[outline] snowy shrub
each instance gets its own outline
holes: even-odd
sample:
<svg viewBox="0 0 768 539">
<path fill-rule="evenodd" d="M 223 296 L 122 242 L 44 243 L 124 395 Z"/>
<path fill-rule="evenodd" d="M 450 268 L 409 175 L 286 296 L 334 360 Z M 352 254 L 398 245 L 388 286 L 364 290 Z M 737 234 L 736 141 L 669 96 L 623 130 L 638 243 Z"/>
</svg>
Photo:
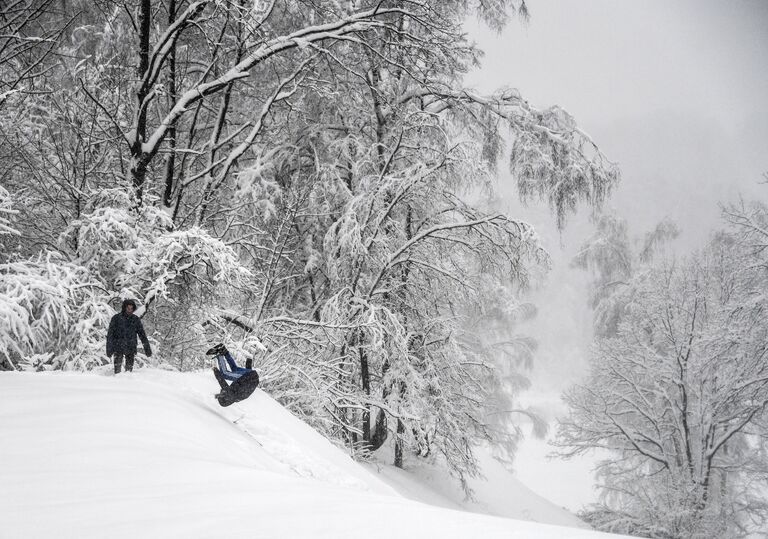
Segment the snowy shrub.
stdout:
<svg viewBox="0 0 768 539">
<path fill-rule="evenodd" d="M 211 289 L 221 286 L 243 284 L 251 273 L 241 265 L 234 251 L 220 240 L 213 237 L 202 229 L 193 228 L 186 230 L 166 233 L 156 237 L 153 241 L 138 248 L 136 267 L 123 277 L 122 282 L 124 286 L 136 285 L 140 281 L 146 302 L 169 297 L 171 288 L 181 276 L 192 277 L 199 286 L 205 289 Z"/>
<path fill-rule="evenodd" d="M 88 201 L 87 211 L 82 213 L 80 218 L 71 222 L 59 237 L 59 245 L 66 251 L 70 252 L 73 259 L 98 275 L 111 286 L 115 286 L 129 274 L 135 271 L 139 258 L 154 242 L 156 237 L 173 228 L 173 224 L 166 213 L 157 207 L 146 206 L 138 212 L 131 209 L 133 203 L 128 195 L 122 190 L 112 189 L 92 193 Z"/>
<path fill-rule="evenodd" d="M 0 265 L 0 354 L 7 367 L 37 370 L 59 368 L 76 368 L 87 369 L 104 363 L 106 359 L 103 353 L 105 332 L 112 312 L 104 300 L 100 286 L 85 268 L 64 261 L 59 255 L 48 253 L 37 258 Z"/>
</svg>

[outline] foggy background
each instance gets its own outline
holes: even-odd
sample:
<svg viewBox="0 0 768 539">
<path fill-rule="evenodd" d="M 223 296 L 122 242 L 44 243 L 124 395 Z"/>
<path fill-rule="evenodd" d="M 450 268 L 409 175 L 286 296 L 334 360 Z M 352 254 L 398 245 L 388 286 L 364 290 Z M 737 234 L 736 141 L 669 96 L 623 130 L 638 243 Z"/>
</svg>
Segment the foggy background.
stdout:
<svg viewBox="0 0 768 539">
<path fill-rule="evenodd" d="M 606 205 L 628 221 L 631 236 L 641 235 L 666 216 L 671 217 L 683 231 L 674 248 L 681 254 L 702 246 L 711 231 L 720 226 L 718 204 L 739 197 L 768 199 L 768 186 L 759 184 L 768 168 L 768 0 L 698 1 L 531 0 L 528 5 L 532 17 L 527 25 L 513 20 L 500 36 L 479 23 L 469 28 L 470 35 L 486 53 L 481 69 L 471 74 L 467 82 L 481 92 L 491 92 L 503 86 L 516 87 L 532 105 L 542 108 L 557 104 L 570 112 L 610 159 L 619 163 L 623 179 Z M 520 208 L 511 174 L 501 167 L 501 195 L 512 216 L 534 223 L 554 262 L 547 283 L 531 297 L 539 308 L 539 316 L 523 330 L 539 339 L 540 346 L 526 402 L 542 406 L 550 420 L 564 411 L 558 395 L 586 372 L 591 331 L 591 314 L 586 302 L 588 275 L 567 265 L 592 230 L 586 212 L 571 218 L 563 234 L 557 232 L 547 207 Z M 593 459 L 535 465 L 551 450 L 545 442 L 527 440 L 517 457 L 516 472 L 529 488 L 574 511 L 595 498 L 591 468 Z"/>
</svg>

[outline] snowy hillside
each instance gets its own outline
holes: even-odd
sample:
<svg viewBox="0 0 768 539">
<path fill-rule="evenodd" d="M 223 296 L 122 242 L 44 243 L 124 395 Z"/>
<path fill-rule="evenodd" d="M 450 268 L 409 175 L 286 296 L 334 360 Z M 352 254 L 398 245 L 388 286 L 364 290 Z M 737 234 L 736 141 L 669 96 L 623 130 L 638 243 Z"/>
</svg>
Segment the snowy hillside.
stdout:
<svg viewBox="0 0 768 539">
<path fill-rule="evenodd" d="M 116 377 L 69 373 L 1 373 L 0 378 L 0 516 L 3 537 L 185 537 L 330 537 L 439 537 L 443 538 L 488 537 L 584 538 L 605 536 L 592 531 L 511 520 L 427 505 L 403 497 L 398 491 L 446 506 L 458 507 L 455 500 L 427 489 L 402 471 L 384 467 L 380 473 L 357 464 L 259 390 L 249 400 L 223 410 L 214 402 L 215 381 L 204 373 L 183 374 L 148 370 Z M 567 523 L 567 513 L 530 494 L 536 519 Z M 520 503 L 526 496 L 513 500 L 493 500 L 480 509 L 498 513 L 503 501 Z M 510 483 L 519 494 L 522 486 Z"/>
</svg>

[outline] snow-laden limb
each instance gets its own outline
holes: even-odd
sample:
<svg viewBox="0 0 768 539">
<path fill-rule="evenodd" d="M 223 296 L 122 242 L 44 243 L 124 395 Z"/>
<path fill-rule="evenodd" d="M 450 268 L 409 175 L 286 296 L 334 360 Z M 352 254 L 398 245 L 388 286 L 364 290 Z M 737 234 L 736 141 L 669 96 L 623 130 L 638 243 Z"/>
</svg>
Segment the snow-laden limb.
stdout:
<svg viewBox="0 0 768 539">
<path fill-rule="evenodd" d="M 69 263 L 56 254 L 49 253 L 32 260 L 24 260 L 0 265 L 0 359 L 7 367 L 24 369 L 89 368 L 107 361 L 102 354 L 104 334 L 112 311 L 102 298 L 100 284 L 81 266 Z"/>
<path fill-rule="evenodd" d="M 742 199 L 737 203 L 722 206 L 721 210 L 726 221 L 732 225 L 738 232 L 740 241 L 746 244 L 755 254 L 759 258 L 764 260 L 768 259 L 768 207 L 765 203 L 756 200 L 747 202 Z"/>
<path fill-rule="evenodd" d="M 72 23 L 75 17 L 63 16 L 54 9 L 52 0 L 14 0 L 0 5 L 0 110 L 5 106 L 9 97 L 35 91 L 33 83 L 49 70 L 48 62 L 53 53 L 61 44 L 62 35 Z"/>
<path fill-rule="evenodd" d="M 1 92 L 0 93 L 0 106 L 2 106 L 6 100 L 7 98 L 20 91 L 19 89 L 10 89 L 12 90 L 8 90 Z"/>
<path fill-rule="evenodd" d="M 580 202 L 592 208 L 599 208 L 620 179 L 619 167 L 602 153 L 592 139 L 578 127 L 575 120 L 567 111 L 557 106 L 540 110 L 533 107 L 515 89 L 505 89 L 489 96 L 480 95 L 473 91 L 431 87 L 414 89 L 400 96 L 401 104 L 416 99 L 424 100 L 427 111 L 437 114 L 447 111 L 459 115 L 480 113 L 501 121 L 509 131 L 512 141 L 509 165 L 517 183 L 519 193 L 523 202 L 539 199 L 547 202 L 554 212 L 558 229 L 564 228 L 568 214 L 576 211 Z M 486 132 L 487 150 L 496 155 L 500 150 L 500 140 L 491 145 L 500 135 Z"/>
<path fill-rule="evenodd" d="M 9 217 L 19 212 L 13 210 L 11 197 L 7 190 L 0 185 L 0 235 L 8 235 L 13 234 L 18 236 L 19 232 L 11 224 Z"/>
<path fill-rule="evenodd" d="M 190 88 L 180 96 L 172 108 L 154 130 L 146 135 L 146 139 L 139 139 L 144 135 L 138 128 L 132 131 L 135 164 L 134 169 L 135 174 L 143 174 L 142 170 L 157 153 L 168 132 L 195 103 L 207 96 L 221 91 L 232 83 L 249 77 L 252 68 L 270 58 L 315 41 L 339 39 L 348 34 L 364 32 L 382 25 L 378 19 L 391 15 L 409 15 L 405 9 L 377 6 L 371 9 L 363 10 L 324 24 L 311 25 L 286 35 L 275 37 L 257 47 L 215 80 L 201 83 Z M 204 0 L 191 5 L 186 14 L 190 18 L 197 16 L 209 1 Z M 146 110 L 148 104 L 143 100 L 152 97 L 152 93 L 146 87 L 139 91 L 140 101 L 138 111 Z M 152 58 L 158 57 L 157 66 L 162 65 L 162 59 L 166 53 L 162 47 Z M 184 24 L 172 25 L 169 31 L 174 35 L 183 30 Z M 147 81 L 154 80 L 153 70 L 147 69 Z M 134 177 L 134 183 L 143 184 L 143 175 Z M 167 37 L 166 42 L 176 38 Z"/>
<path fill-rule="evenodd" d="M 575 211 L 579 203 L 585 203 L 591 207 L 599 207 L 619 180 L 619 170 L 617 165 L 606 158 L 597 148 L 590 138 L 576 127 L 574 118 L 557 106 L 540 111 L 532 112 L 531 116 L 523 119 L 518 129 L 513 131 L 514 138 L 510 160 L 511 171 L 516 177 L 521 198 L 525 201 L 537 197 L 548 201 L 554 211 L 558 228 L 564 228 L 567 214 Z"/>
<path fill-rule="evenodd" d="M 148 307 L 156 300 L 168 298 L 171 293 L 171 287 L 181 278 L 190 278 L 198 282 L 203 288 L 213 289 L 220 285 L 237 286 L 243 284 L 250 274 L 249 270 L 241 265 L 232 249 L 200 228 L 193 228 L 185 230 L 168 232 L 157 237 L 139 253 L 138 265 L 124 278 L 123 284 L 127 284 L 140 281 L 143 292 L 143 304 L 137 311 L 137 315 L 142 316 Z"/>
</svg>

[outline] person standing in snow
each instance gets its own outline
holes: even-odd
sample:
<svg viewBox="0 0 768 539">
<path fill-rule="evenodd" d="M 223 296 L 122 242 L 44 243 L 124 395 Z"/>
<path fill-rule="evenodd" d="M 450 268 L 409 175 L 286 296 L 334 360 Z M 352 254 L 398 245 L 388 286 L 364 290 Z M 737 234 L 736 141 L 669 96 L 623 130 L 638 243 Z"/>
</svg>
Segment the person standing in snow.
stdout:
<svg viewBox="0 0 768 539">
<path fill-rule="evenodd" d="M 127 299 L 122 302 L 122 311 L 112 317 L 107 334 L 106 353 L 108 357 L 114 356 L 114 374 L 121 373 L 123 358 L 125 356 L 125 372 L 132 371 L 137 348 L 137 337 L 141 339 L 146 357 L 151 357 L 152 353 L 150 345 L 139 317 L 134 314 L 136 307 L 134 300 Z"/>
</svg>

